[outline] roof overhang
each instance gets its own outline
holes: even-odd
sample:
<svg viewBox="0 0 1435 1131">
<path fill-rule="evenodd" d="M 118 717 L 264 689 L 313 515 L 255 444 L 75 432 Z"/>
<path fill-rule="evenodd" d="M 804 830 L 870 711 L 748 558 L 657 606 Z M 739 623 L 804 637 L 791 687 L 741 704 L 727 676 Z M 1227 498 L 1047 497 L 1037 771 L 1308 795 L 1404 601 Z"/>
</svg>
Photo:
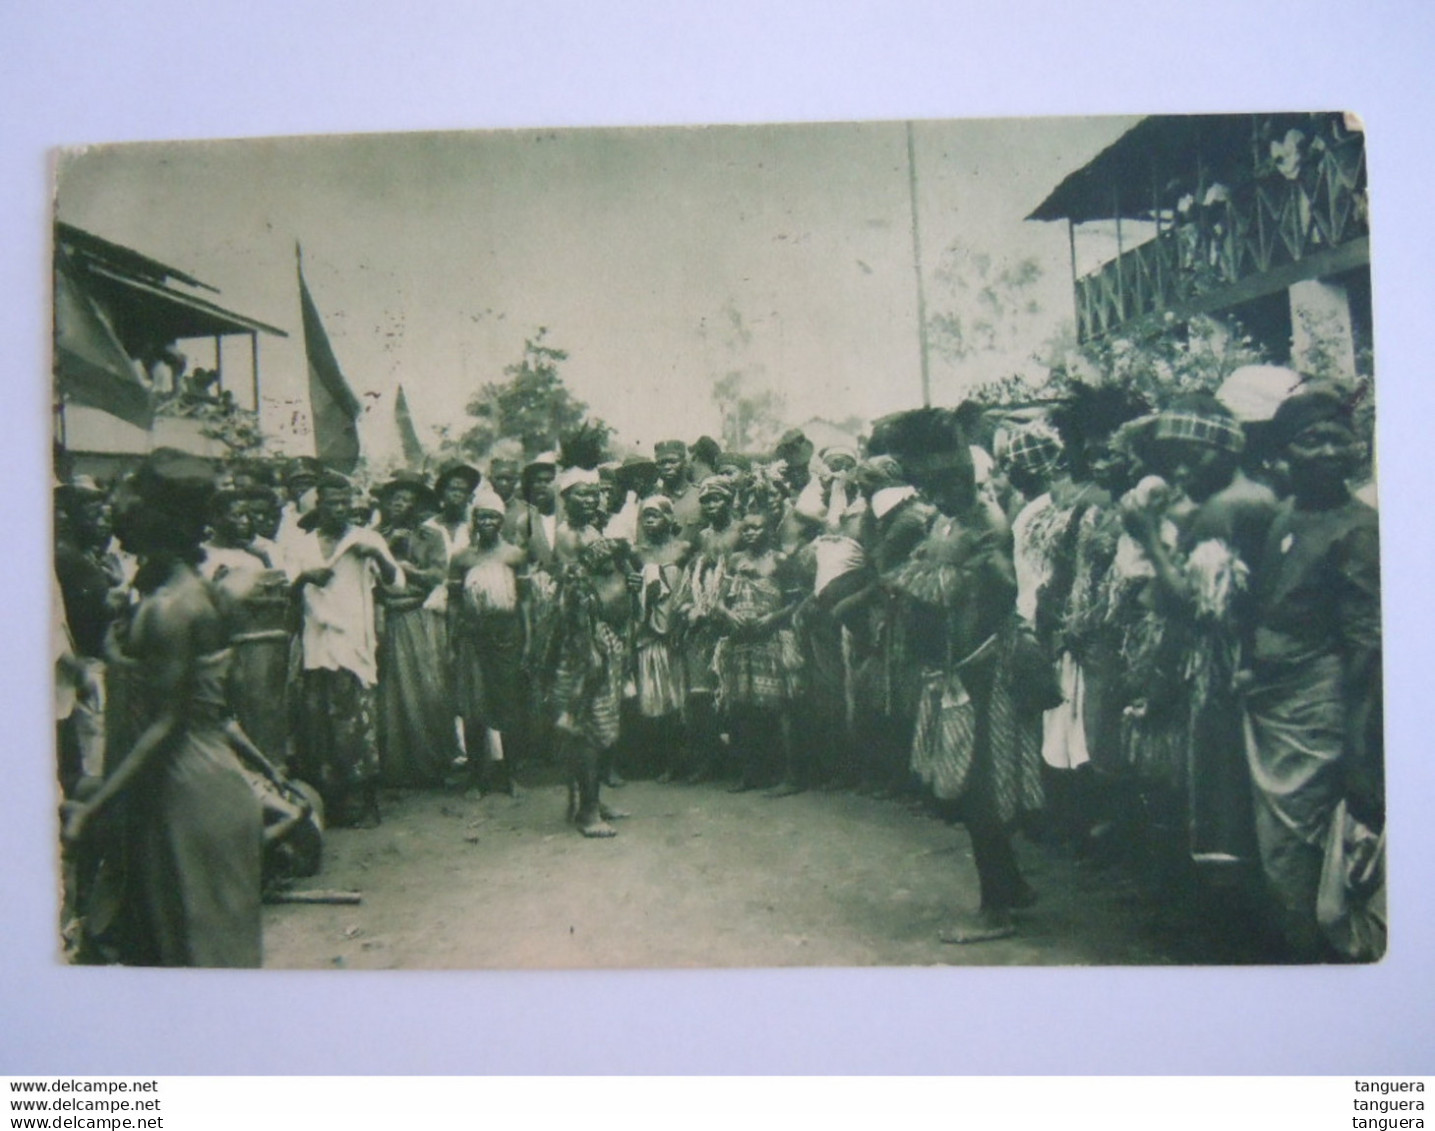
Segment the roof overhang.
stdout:
<svg viewBox="0 0 1435 1131">
<path fill-rule="evenodd" d="M 1193 181 L 1199 167 L 1209 183 L 1223 179 L 1227 184 L 1251 174 L 1258 127 L 1279 130 L 1308 127 L 1310 114 L 1228 114 L 1220 115 L 1153 115 L 1140 121 L 1081 168 L 1068 175 L 1026 219 L 1047 221 L 1065 219 L 1075 223 L 1121 219 L 1151 219 L 1156 208 L 1171 208 L 1176 203 L 1172 185 Z"/>
</svg>

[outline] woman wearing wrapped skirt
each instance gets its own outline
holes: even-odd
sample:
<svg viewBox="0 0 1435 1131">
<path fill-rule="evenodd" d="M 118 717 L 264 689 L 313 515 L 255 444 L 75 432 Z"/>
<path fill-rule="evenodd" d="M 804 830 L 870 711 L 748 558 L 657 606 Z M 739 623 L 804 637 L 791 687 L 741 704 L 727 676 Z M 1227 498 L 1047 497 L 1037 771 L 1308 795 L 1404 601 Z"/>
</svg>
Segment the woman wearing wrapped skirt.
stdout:
<svg viewBox="0 0 1435 1131">
<path fill-rule="evenodd" d="M 457 754 L 453 724 L 454 712 L 447 659 L 444 613 L 428 607 L 430 596 L 443 581 L 447 553 L 440 533 L 419 521 L 419 504 L 430 495 L 420 476 L 400 474 L 378 491 L 382 517 L 379 531 L 403 569 L 404 586 L 384 586 L 378 593 L 382 615 L 377 696 L 381 778 L 387 786 L 430 787 L 441 785 Z"/>
</svg>

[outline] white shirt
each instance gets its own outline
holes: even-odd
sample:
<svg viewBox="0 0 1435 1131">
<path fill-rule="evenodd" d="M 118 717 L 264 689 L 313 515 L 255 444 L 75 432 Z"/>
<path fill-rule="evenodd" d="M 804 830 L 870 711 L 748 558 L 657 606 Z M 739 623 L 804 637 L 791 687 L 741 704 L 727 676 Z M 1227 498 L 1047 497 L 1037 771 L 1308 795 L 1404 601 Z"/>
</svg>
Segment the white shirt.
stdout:
<svg viewBox="0 0 1435 1131">
<path fill-rule="evenodd" d="M 879 489 L 873 493 L 871 507 L 873 514 L 879 519 L 883 517 L 900 503 L 917 494 L 916 488 L 909 485 L 904 485 Z"/>
<path fill-rule="evenodd" d="M 303 591 L 304 618 L 301 637 L 304 669 L 349 670 L 367 687 L 377 681 L 377 637 L 374 612 L 374 586 L 380 575 L 376 564 L 349 551 L 360 545 L 374 546 L 396 569 L 395 586 L 405 585 L 403 571 L 393 559 L 383 538 L 374 530 L 351 526 L 334 546 L 334 552 L 326 557 L 318 532 L 302 532 L 293 542 L 290 562 L 296 573 L 322 568 L 333 569 L 333 576 L 326 586 L 306 585 Z"/>
<path fill-rule="evenodd" d="M 1050 563 L 1031 546 L 1031 528 L 1036 519 L 1053 505 L 1051 494 L 1047 492 L 1028 502 L 1017 515 L 1012 524 L 1014 547 L 1014 568 L 1017 585 L 1016 610 L 1029 625 L 1034 625 L 1040 588 L 1048 579 Z"/>
<path fill-rule="evenodd" d="M 205 558 L 198 569 L 205 580 L 214 581 L 217 574 L 222 569 L 229 573 L 257 574 L 265 568 L 262 559 L 248 549 L 240 547 L 221 547 L 206 543 L 203 547 Z"/>
<path fill-rule="evenodd" d="M 470 547 L 472 539 L 470 523 L 465 520 L 451 533 L 446 524 L 437 517 L 431 517 L 422 524 L 424 528 L 435 531 L 440 535 L 445 549 L 445 570 L 458 554 Z M 427 610 L 442 613 L 448 609 L 448 589 L 446 584 L 439 584 L 432 589 L 425 600 L 422 607 Z"/>
</svg>

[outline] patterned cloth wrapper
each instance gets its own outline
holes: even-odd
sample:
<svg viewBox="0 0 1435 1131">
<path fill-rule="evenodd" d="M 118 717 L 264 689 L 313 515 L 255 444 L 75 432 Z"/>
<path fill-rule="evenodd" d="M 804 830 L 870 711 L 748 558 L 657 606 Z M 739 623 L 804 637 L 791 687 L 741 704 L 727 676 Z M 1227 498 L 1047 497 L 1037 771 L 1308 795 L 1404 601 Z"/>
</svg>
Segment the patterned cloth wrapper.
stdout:
<svg viewBox="0 0 1435 1131">
<path fill-rule="evenodd" d="M 1151 437 L 1156 441 L 1168 440 L 1187 441 L 1209 445 L 1237 454 L 1244 450 L 1245 437 L 1240 425 L 1230 418 L 1188 412 L 1166 411 L 1157 416 Z"/>
</svg>

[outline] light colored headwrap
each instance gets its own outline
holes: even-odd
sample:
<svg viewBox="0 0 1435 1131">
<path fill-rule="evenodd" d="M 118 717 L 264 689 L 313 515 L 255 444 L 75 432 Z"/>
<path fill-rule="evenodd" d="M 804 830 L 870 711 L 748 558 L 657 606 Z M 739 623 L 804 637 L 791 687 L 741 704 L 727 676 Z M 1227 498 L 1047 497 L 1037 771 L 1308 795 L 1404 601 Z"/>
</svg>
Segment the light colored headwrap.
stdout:
<svg viewBox="0 0 1435 1131">
<path fill-rule="evenodd" d="M 645 498 L 640 505 L 640 514 L 653 510 L 659 511 L 671 519 L 674 514 L 674 508 L 671 499 L 665 495 L 657 494 Z"/>
<path fill-rule="evenodd" d="M 847 445 L 835 444 L 822 449 L 820 457 L 824 463 L 828 463 L 831 457 L 838 456 L 847 456 L 855 466 L 860 461 L 860 457 L 856 449 Z"/>
<path fill-rule="evenodd" d="M 699 500 L 712 495 L 720 495 L 729 500 L 733 498 L 735 493 L 733 484 L 726 476 L 714 475 L 704 479 L 699 488 L 698 493 Z"/>
<path fill-rule="evenodd" d="M 1275 415 L 1278 406 L 1302 384 L 1303 379 L 1300 374 L 1286 367 L 1267 365 L 1251 365 L 1237 368 L 1216 391 L 1216 398 L 1242 423 L 1256 423 L 1270 421 Z"/>
<path fill-rule="evenodd" d="M 485 482 L 478 491 L 471 504 L 471 510 L 474 514 L 479 511 L 488 511 L 495 512 L 501 515 L 506 513 L 506 505 L 498 494 Z"/>
<path fill-rule="evenodd" d="M 597 469 L 588 469 L 576 467 L 563 468 L 557 475 L 556 483 L 560 494 L 565 493 L 578 485 L 597 485 L 601 482 Z"/>
</svg>

